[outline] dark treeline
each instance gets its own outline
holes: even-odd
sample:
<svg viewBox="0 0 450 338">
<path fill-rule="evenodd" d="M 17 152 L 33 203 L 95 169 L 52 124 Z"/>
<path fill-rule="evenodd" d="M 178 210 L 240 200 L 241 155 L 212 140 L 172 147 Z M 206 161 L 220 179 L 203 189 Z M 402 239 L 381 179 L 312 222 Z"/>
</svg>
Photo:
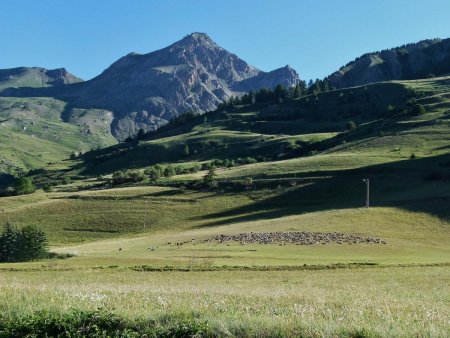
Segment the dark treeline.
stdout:
<svg viewBox="0 0 450 338">
<path fill-rule="evenodd" d="M 251 91 L 240 97 L 236 96 L 232 96 L 228 100 L 223 102 L 218 106 L 217 110 L 223 110 L 229 107 L 239 105 L 245 105 L 259 103 L 270 103 L 268 102 L 281 103 L 287 99 L 295 99 L 310 95 L 316 95 L 320 93 L 327 92 L 331 89 L 327 80 L 316 79 L 316 81 L 310 80 L 307 85 L 306 81 L 301 81 L 295 86 L 291 88 L 286 88 L 279 84 L 273 90 L 271 89 L 263 88 L 257 91 Z"/>
<path fill-rule="evenodd" d="M 231 107 L 239 105 L 245 105 L 263 103 L 281 103 L 288 99 L 296 99 L 310 95 L 316 95 L 325 92 L 336 88 L 331 88 L 327 80 L 316 79 L 315 81 L 311 80 L 307 83 L 303 79 L 295 86 L 291 88 L 287 88 L 280 84 L 273 89 L 262 88 L 256 91 L 252 90 L 241 96 L 232 96 L 218 105 L 216 111 L 223 111 Z M 201 115 L 201 114 L 189 111 L 181 114 L 171 120 L 166 124 L 161 126 L 157 129 L 146 132 L 141 128 L 136 135 L 128 137 L 125 142 L 134 142 L 148 139 L 153 135 L 169 130 L 173 128 L 183 126 L 190 122 L 201 123 L 206 123 L 208 114 Z"/>
<path fill-rule="evenodd" d="M 352 65 L 358 61 L 365 58 L 372 56 L 380 56 L 385 54 L 389 52 L 395 52 L 399 54 L 401 56 L 408 54 L 408 53 L 407 49 L 414 46 L 418 46 L 421 42 L 428 42 L 426 41 L 434 42 L 438 42 L 443 40 L 439 38 L 434 38 L 432 39 L 419 42 L 407 43 L 400 46 L 386 49 L 379 51 L 375 51 L 367 53 L 364 54 L 347 63 L 339 69 L 343 69 Z"/>
<path fill-rule="evenodd" d="M 0 262 L 16 262 L 29 261 L 44 258 L 48 256 L 47 247 L 47 240 L 45 234 L 36 227 L 34 226 L 27 226 L 20 229 L 14 226 L 10 223 L 8 223 L 4 226 L 4 230 L 0 237 Z"/>
</svg>

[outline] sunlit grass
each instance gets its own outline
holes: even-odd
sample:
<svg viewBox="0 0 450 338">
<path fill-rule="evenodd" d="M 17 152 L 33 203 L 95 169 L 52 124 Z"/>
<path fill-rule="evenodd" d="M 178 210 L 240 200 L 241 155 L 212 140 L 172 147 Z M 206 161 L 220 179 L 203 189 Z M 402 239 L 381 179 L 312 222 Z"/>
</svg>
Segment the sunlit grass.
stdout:
<svg viewBox="0 0 450 338">
<path fill-rule="evenodd" d="M 419 336 L 442 337 L 449 335 L 449 267 L 429 267 L 425 268 L 402 268 L 349 270 L 256 272 L 139 272 L 104 270 L 99 271 L 43 272 L 3 272 L 0 276 L 0 307 L 3 318 L 33 313 L 38 310 L 67 311 L 71 308 L 88 309 L 106 307 L 123 316 L 132 318 L 151 317 L 155 318 L 183 313 L 192 314 L 209 322 L 215 332 L 222 335 L 241 334 L 251 335 L 266 332 L 279 332 L 292 335 L 296 332 L 311 335 L 330 336 L 364 329 L 368 333 L 384 336 Z"/>
</svg>

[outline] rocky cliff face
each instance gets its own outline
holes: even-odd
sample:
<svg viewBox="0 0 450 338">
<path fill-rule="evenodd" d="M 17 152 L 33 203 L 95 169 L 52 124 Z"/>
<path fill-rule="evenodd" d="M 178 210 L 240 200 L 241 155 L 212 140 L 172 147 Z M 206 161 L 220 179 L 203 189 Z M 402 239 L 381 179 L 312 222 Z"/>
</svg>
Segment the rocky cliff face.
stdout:
<svg viewBox="0 0 450 338">
<path fill-rule="evenodd" d="M 14 88 L 27 87 L 35 88 L 59 85 L 75 83 L 82 81 L 82 80 L 68 72 L 66 69 L 62 68 L 50 70 L 44 68 L 34 67 L 17 67 L 19 68 L 5 69 L 0 69 L 0 89 L 12 87 Z"/>
<path fill-rule="evenodd" d="M 73 104 L 111 109 L 116 113 L 112 128 L 114 134 L 120 139 L 137 132 L 141 128 L 147 130 L 151 129 L 163 120 L 169 120 L 179 114 L 187 111 L 204 112 L 215 109 L 218 104 L 233 95 L 239 95 L 251 89 L 255 90 L 265 87 L 271 88 L 280 83 L 287 87 L 295 86 L 299 80 L 298 74 L 289 66 L 267 73 L 259 70 L 219 46 L 204 33 L 194 33 L 165 48 L 145 55 L 132 53 L 118 60 L 97 77 L 78 86 L 73 93 L 75 98 Z"/>
<path fill-rule="evenodd" d="M 439 76 L 450 73 L 450 39 L 436 39 L 432 40 L 426 40 L 416 43 L 378 52 L 366 54 L 351 62 L 327 78 L 331 86 L 338 88 L 350 87 L 369 83 L 392 80 L 404 80 L 424 78 L 433 75 Z"/>
</svg>

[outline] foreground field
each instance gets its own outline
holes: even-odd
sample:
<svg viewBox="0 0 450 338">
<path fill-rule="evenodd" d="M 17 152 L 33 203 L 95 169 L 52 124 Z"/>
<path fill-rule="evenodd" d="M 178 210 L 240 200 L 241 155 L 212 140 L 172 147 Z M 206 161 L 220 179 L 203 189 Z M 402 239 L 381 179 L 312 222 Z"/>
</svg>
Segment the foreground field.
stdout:
<svg viewBox="0 0 450 338">
<path fill-rule="evenodd" d="M 212 335 L 231 336 L 273 336 L 278 334 L 284 336 L 357 336 L 410 337 L 414 336 L 443 337 L 449 336 L 450 304 L 449 294 L 450 268 L 445 267 L 420 267 L 374 268 L 311 271 L 238 271 L 204 272 L 135 272 L 118 269 L 69 271 L 1 272 L 0 277 L 0 309 L 2 320 L 31 314 L 40 310 L 52 312 L 66 312 L 73 308 L 88 310 L 100 308 L 112 309 L 115 314 L 130 319 L 142 318 L 165 322 L 179 318 L 194 318 L 199 321 L 208 323 Z"/>
</svg>

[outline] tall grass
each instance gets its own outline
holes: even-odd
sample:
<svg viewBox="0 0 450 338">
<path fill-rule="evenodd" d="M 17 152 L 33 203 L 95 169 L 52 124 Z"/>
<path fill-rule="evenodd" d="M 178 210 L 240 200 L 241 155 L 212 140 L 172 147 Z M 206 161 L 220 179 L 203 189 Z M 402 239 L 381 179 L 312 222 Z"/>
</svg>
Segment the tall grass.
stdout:
<svg viewBox="0 0 450 338">
<path fill-rule="evenodd" d="M 397 267 L 380 269 L 309 271 L 286 271 L 246 272 L 242 271 L 202 272 L 138 272 L 106 270 L 87 270 L 64 272 L 2 272 L 0 279 L 0 308 L 3 321 L 8 321 L 44 310 L 56 313 L 67 313 L 74 308 L 86 311 L 94 311 L 99 308 L 111 309 L 118 316 L 127 320 L 153 319 L 159 322 L 169 318 L 195 318 L 202 323 L 207 322 L 214 335 L 233 336 L 273 336 L 277 331 L 280 335 L 329 336 L 353 336 L 362 335 L 407 337 L 416 336 L 445 337 L 450 333 L 448 323 L 450 319 L 449 274 L 449 267 Z"/>
</svg>

